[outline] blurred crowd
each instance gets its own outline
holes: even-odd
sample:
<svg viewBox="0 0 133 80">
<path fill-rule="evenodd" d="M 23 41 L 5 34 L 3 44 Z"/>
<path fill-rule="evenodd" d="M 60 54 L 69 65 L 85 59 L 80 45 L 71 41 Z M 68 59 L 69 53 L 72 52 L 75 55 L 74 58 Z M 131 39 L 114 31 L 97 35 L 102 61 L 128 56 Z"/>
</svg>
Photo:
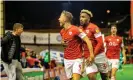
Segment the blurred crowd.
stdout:
<svg viewBox="0 0 133 80">
<path fill-rule="evenodd" d="M 21 61 L 20 59 L 23 68 L 41 68 L 45 67 L 43 68 L 48 69 L 56 67 L 56 61 L 54 60 L 50 60 L 50 57 L 47 56 L 51 56 L 49 54 L 48 52 L 47 52 L 43 54 L 48 54 L 44 56 L 44 55 L 38 53 L 38 54 L 34 51 L 32 49 L 26 48 L 22 50 L 21 53 Z M 47 61 L 46 58 L 46 56 L 47 57 Z"/>
</svg>

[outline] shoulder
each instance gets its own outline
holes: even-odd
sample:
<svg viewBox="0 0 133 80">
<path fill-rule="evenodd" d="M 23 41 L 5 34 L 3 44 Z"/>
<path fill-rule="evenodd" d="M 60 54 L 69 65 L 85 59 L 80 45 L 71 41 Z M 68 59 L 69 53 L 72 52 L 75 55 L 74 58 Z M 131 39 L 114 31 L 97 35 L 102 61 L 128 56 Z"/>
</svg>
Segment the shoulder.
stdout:
<svg viewBox="0 0 133 80">
<path fill-rule="evenodd" d="M 62 34 L 64 32 L 64 28 L 60 30 L 60 34 Z"/>
<path fill-rule="evenodd" d="M 14 36 L 11 34 L 13 33 L 9 31 L 5 33 L 5 36 Z"/>
<path fill-rule="evenodd" d="M 105 39 L 106 40 L 110 39 L 111 36 L 109 35 L 110 36 L 106 36 Z"/>
<path fill-rule="evenodd" d="M 88 27 L 89 25 L 89 27 L 94 29 L 99 28 L 96 24 L 92 23 L 89 23 Z"/>
<path fill-rule="evenodd" d="M 97 33 L 101 32 L 99 27 L 95 24 L 93 23 L 89 23 L 88 28 L 89 28 L 93 31 L 91 32 Z"/>
<path fill-rule="evenodd" d="M 9 31 L 4 34 L 4 38 L 8 39 L 12 39 L 14 37 L 12 33 L 12 32 Z"/>
<path fill-rule="evenodd" d="M 111 36 L 107 36 L 104 38 L 109 38 Z"/>
<path fill-rule="evenodd" d="M 119 36 L 118 36 L 117 35 L 118 39 L 120 39 L 122 42 L 123 38 Z"/>
<path fill-rule="evenodd" d="M 78 27 L 74 25 L 73 24 L 70 30 L 74 32 L 77 31 L 79 31 L 79 27 Z"/>
</svg>

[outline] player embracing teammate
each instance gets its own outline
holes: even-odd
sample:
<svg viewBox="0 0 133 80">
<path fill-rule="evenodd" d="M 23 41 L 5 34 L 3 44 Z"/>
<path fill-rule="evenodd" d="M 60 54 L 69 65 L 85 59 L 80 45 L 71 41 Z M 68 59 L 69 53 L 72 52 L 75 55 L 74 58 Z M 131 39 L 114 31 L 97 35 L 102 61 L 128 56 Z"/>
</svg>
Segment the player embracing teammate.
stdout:
<svg viewBox="0 0 133 80">
<path fill-rule="evenodd" d="M 103 37 L 99 27 L 95 24 L 90 21 L 90 20 L 93 16 L 93 15 L 90 10 L 82 9 L 80 13 L 80 25 L 81 26 L 77 27 L 71 24 L 72 17 L 73 17 L 71 13 L 67 11 L 63 11 L 59 19 L 60 24 L 63 28 L 60 32 L 60 33 L 62 37 L 62 43 L 64 47 L 65 45 L 64 55 L 64 59 L 65 69 L 67 76 L 68 80 L 69 79 L 73 78 L 73 80 L 80 80 L 80 76 L 85 73 L 88 76 L 89 80 L 96 80 L 96 75 L 99 71 L 102 79 L 103 80 L 109 80 L 109 76 L 108 75 L 110 67 L 109 63 L 111 63 L 112 65 L 111 70 L 112 68 L 111 80 L 115 80 L 115 74 L 117 70 L 117 67 L 113 67 L 113 61 L 116 63 L 117 62 L 118 62 L 120 50 L 120 44 L 123 49 L 122 50 L 124 57 L 124 64 L 126 60 L 125 56 L 125 52 L 122 44 L 122 38 L 117 36 L 116 38 L 116 42 L 120 42 L 119 43 L 115 45 L 114 49 L 111 48 L 110 49 L 110 44 L 111 46 L 113 45 L 114 41 L 112 44 L 108 41 L 110 41 L 107 36 L 105 39 L 105 42 L 107 46 L 106 45 L 107 52 L 105 52 L 104 43 Z M 111 29 L 111 33 L 118 31 L 116 30 L 117 31 L 112 30 L 112 26 Z M 115 38 L 116 37 L 111 37 L 112 39 L 110 40 L 114 40 Z M 111 60 L 115 58 L 118 60 L 116 60 Z M 109 50 L 111 49 L 111 51 Z"/>
</svg>

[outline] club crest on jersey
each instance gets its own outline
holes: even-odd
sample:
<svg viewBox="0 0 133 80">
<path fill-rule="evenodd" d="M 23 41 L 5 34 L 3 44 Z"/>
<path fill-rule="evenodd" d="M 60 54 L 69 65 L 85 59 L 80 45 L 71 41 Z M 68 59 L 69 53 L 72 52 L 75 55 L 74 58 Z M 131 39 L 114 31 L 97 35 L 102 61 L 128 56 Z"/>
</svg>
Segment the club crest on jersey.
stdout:
<svg viewBox="0 0 133 80">
<path fill-rule="evenodd" d="M 69 32 L 69 35 L 72 35 L 72 32 Z"/>
<path fill-rule="evenodd" d="M 96 33 L 99 33 L 100 32 L 98 28 L 96 29 Z"/>
<path fill-rule="evenodd" d="M 86 33 L 89 33 L 89 30 L 86 30 Z"/>
</svg>

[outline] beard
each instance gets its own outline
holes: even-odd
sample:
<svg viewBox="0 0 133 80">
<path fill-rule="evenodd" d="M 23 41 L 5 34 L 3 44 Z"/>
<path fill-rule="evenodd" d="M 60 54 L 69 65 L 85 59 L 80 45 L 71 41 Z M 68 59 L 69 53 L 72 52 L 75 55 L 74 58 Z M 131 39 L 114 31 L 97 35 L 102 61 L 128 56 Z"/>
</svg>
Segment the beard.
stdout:
<svg viewBox="0 0 133 80">
<path fill-rule="evenodd" d="M 85 21 L 85 22 L 80 21 L 80 26 L 87 27 L 89 23 L 89 21 Z"/>
<path fill-rule="evenodd" d="M 89 23 L 80 23 L 80 26 L 86 27 L 88 24 Z"/>
<path fill-rule="evenodd" d="M 112 35 L 116 35 L 116 32 L 112 32 Z"/>
</svg>

